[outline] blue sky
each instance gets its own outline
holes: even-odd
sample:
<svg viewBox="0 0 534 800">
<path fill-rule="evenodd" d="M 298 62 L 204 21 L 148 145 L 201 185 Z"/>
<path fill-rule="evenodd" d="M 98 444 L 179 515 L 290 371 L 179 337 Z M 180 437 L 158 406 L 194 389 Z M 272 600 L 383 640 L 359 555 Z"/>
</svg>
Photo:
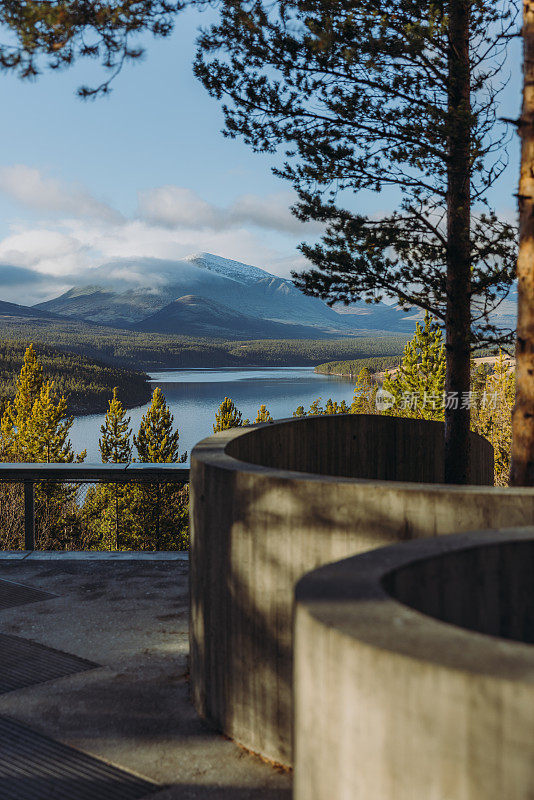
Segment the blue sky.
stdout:
<svg viewBox="0 0 534 800">
<path fill-rule="evenodd" d="M 207 251 L 260 266 L 283 276 L 304 263 L 296 248 L 298 241 L 318 238 L 317 226 L 298 223 L 287 211 L 292 199 L 290 186 L 271 175 L 272 156 L 254 154 L 240 141 L 224 139 L 220 132 L 224 121 L 217 101 L 211 99 L 191 73 L 197 25 L 207 22 L 207 16 L 191 12 L 179 17 L 174 35 L 166 40 L 146 40 L 146 55 L 142 62 L 127 66 L 114 84 L 111 96 L 91 102 L 80 101 L 74 94 L 79 84 L 99 81 L 100 70 L 88 61 L 62 73 L 44 73 L 34 83 L 22 82 L 11 75 L 0 75 L 0 96 L 4 123 L 0 128 L 0 262 L 21 268 L 20 282 L 13 271 L 0 269 L 0 298 L 27 303 L 55 295 L 75 283 L 86 282 L 91 268 L 109 259 L 124 256 L 152 256 L 177 259 L 194 252 Z M 517 168 L 517 145 L 513 145 L 511 165 L 494 198 L 498 211 L 513 216 Z M 502 115 L 516 115 L 519 102 L 518 49 L 512 56 L 513 79 L 506 92 Z M 366 210 L 382 210 L 389 204 L 387 195 L 361 198 Z"/>
</svg>

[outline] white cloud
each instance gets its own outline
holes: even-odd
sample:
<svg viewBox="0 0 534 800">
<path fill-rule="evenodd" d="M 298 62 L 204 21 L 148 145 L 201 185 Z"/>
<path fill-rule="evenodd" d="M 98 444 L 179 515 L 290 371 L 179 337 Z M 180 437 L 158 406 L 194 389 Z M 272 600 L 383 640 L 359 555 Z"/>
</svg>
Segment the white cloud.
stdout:
<svg viewBox="0 0 534 800">
<path fill-rule="evenodd" d="M 299 236 L 322 230 L 321 226 L 313 223 L 302 223 L 291 213 L 290 208 L 296 201 L 296 194 L 289 192 L 284 192 L 263 196 L 252 194 L 241 195 L 226 208 L 209 203 L 192 190 L 174 185 L 169 185 L 139 192 L 138 197 L 138 217 L 154 225 L 175 229 L 188 228 L 196 230 L 209 230 L 218 231 L 229 228 L 238 228 L 244 226 L 253 226 L 281 233 Z"/>
<path fill-rule="evenodd" d="M 165 186 L 138 193 L 138 212 L 129 220 L 109 206 L 97 200 L 83 187 L 56 180 L 31 167 L 18 165 L 0 168 L 0 190 L 18 203 L 43 213 L 41 222 L 17 221 L 4 239 L 0 239 L 0 299 L 29 304 L 58 295 L 72 286 L 96 281 L 98 277 L 92 275 L 92 269 L 115 259 L 146 259 L 153 258 L 175 261 L 193 253 L 204 251 L 267 269 L 286 278 L 292 269 L 300 269 L 304 261 L 296 249 L 296 243 L 306 235 L 314 236 L 312 227 L 303 225 L 291 215 L 289 208 L 294 199 L 290 193 L 262 196 L 251 194 L 241 196 L 225 208 L 209 203 L 187 187 Z M 142 283 L 148 277 L 136 273 L 146 268 L 146 262 L 138 266 L 134 263 L 119 267 L 127 273 L 115 276 Z"/>
<path fill-rule="evenodd" d="M 88 246 L 72 234 L 48 228 L 39 227 L 32 229 L 21 230 L 7 237 L 0 242 L 0 261 L 21 267 L 33 269 L 37 273 L 45 274 L 51 276 L 60 276 L 72 274 L 91 263 Z"/>
<path fill-rule="evenodd" d="M 199 231 L 191 228 L 173 229 L 156 226 L 140 220 L 131 220 L 115 226 L 93 220 L 62 220 L 54 224 L 35 226 L 20 226 L 0 242 L 0 263 L 35 272 L 35 283 L 30 285 L 25 273 L 21 296 L 12 276 L 8 282 L 3 280 L 0 267 L 0 299 L 29 304 L 56 296 L 72 286 L 101 281 L 101 277 L 91 275 L 95 267 L 115 259 L 133 259 L 133 263 L 114 271 L 113 278 L 123 277 L 142 285 L 148 276 L 138 272 L 146 267 L 136 265 L 135 259 L 154 258 L 174 261 L 196 252 L 205 251 L 268 269 L 275 274 L 287 276 L 296 263 L 287 254 L 293 247 L 281 251 L 270 243 L 270 237 L 241 227 L 232 229 Z M 150 282 L 157 279 L 151 275 Z"/>
<path fill-rule="evenodd" d="M 122 216 L 109 205 L 96 199 L 81 185 L 74 183 L 67 183 L 45 175 L 40 170 L 25 165 L 19 164 L 0 168 L 0 190 L 21 205 L 40 211 L 54 214 L 58 212 L 66 213 L 75 217 L 87 217 L 111 221 L 118 224 Z"/>
<path fill-rule="evenodd" d="M 135 257 L 152 257 L 168 259 L 178 259 L 193 252 L 208 251 L 222 256 L 256 264 L 267 258 L 271 259 L 277 255 L 277 250 L 258 237 L 256 233 L 245 228 L 199 231 L 194 228 L 171 229 L 155 225 L 142 220 L 131 220 L 123 225 L 115 227 L 90 224 L 80 221 L 69 223 L 69 230 L 74 238 L 82 244 L 97 251 L 101 256 L 101 260 Z"/>
<path fill-rule="evenodd" d="M 201 199 L 196 193 L 189 189 L 172 185 L 168 185 L 140 192 L 138 196 L 139 210 L 139 217 L 150 223 L 160 226 L 171 228 L 187 228 L 201 229 L 206 228 L 219 229 L 225 225 L 225 212 Z"/>
<path fill-rule="evenodd" d="M 284 192 L 262 196 L 250 194 L 243 195 L 237 198 L 230 208 L 230 215 L 235 224 L 252 224 L 259 227 L 299 236 L 322 231 L 322 226 L 315 223 L 303 223 L 291 213 L 290 208 L 296 201 L 296 195 L 288 192 Z"/>
</svg>

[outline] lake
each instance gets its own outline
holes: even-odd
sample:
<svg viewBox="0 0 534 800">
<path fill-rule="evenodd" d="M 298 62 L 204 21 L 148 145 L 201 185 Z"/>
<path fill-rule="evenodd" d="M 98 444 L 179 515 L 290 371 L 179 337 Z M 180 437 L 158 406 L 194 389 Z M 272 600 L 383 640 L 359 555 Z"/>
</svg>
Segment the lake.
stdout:
<svg viewBox="0 0 534 800">
<path fill-rule="evenodd" d="M 339 377 L 316 374 L 311 367 L 280 367 L 276 368 L 246 368 L 170 370 L 151 373 L 150 378 L 152 384 L 161 388 L 174 416 L 174 422 L 180 433 L 181 452 L 187 450 L 189 454 L 195 443 L 211 434 L 216 410 L 226 395 L 232 399 L 245 418 L 255 419 L 260 404 L 265 403 L 274 419 L 290 417 L 300 404 L 307 410 L 313 400 L 321 396 L 323 405 L 329 397 L 338 402 L 345 400 L 350 405 L 353 394 L 353 381 Z M 71 430 L 71 440 L 76 451 L 87 449 L 86 462 L 101 462 L 98 441 L 104 414 L 96 414 L 77 417 Z M 133 429 L 136 433 L 142 417 L 148 406 L 141 406 L 128 411 Z"/>
</svg>

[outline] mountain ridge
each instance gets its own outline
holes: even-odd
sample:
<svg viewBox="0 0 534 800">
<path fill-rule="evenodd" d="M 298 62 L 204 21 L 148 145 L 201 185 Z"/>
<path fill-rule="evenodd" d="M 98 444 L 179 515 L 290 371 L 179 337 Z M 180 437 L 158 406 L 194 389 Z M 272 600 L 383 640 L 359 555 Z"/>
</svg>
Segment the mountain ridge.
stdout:
<svg viewBox="0 0 534 800">
<path fill-rule="evenodd" d="M 17 318 L 17 317 L 42 319 L 57 320 L 61 318 L 58 315 L 44 310 L 39 309 L 35 306 L 26 306 L 8 301 L 0 300 L 0 317 L 4 317 Z"/>
<path fill-rule="evenodd" d="M 352 336 L 375 332 L 410 334 L 423 315 L 416 307 L 406 312 L 395 305 L 359 302 L 343 307 L 336 303 L 333 309 L 320 299 L 305 295 L 288 279 L 277 276 L 261 268 L 208 253 L 198 253 L 179 260 L 158 259 L 146 257 L 114 259 L 91 270 L 92 283 L 73 287 L 58 297 L 38 304 L 34 308 L 68 319 L 127 329 L 206 336 L 277 338 L 300 338 Z M 494 315 L 497 325 L 502 328 L 514 327 L 513 300 L 507 300 L 500 313 Z M 172 305 L 183 297 L 195 297 L 195 303 Z M 186 330 L 188 321 L 192 329 Z"/>
<path fill-rule="evenodd" d="M 175 261 L 154 258 L 118 259 L 105 263 L 92 271 L 93 283 L 73 287 L 57 298 L 37 304 L 36 308 L 73 319 L 134 329 L 150 317 L 153 326 L 159 319 L 167 332 L 178 332 L 169 330 L 169 314 L 182 324 L 185 318 L 169 309 L 167 315 L 154 316 L 179 298 L 192 295 L 203 300 L 218 303 L 250 320 L 249 330 L 245 329 L 240 320 L 234 335 L 255 335 L 258 318 L 266 322 L 293 326 L 307 335 L 350 335 L 376 330 L 407 333 L 413 326 L 404 313 L 380 303 L 380 310 L 388 325 L 376 324 L 372 314 L 340 314 L 319 299 L 304 295 L 287 279 L 272 274 L 258 267 L 207 253 L 200 253 Z M 221 311 L 205 304 L 205 335 L 212 335 L 213 329 L 219 327 Z M 201 323 L 197 318 L 195 332 L 202 333 Z M 284 328 L 286 336 L 290 328 Z"/>
<path fill-rule="evenodd" d="M 253 334 L 270 339 L 309 338 L 318 334 L 308 326 L 300 326 L 296 324 L 274 322 L 270 320 L 254 318 L 237 312 L 225 305 L 193 295 L 186 295 L 175 300 L 155 313 L 131 326 L 130 329 L 134 331 L 165 333 L 194 336 L 202 335 L 217 338 L 239 338 Z"/>
</svg>

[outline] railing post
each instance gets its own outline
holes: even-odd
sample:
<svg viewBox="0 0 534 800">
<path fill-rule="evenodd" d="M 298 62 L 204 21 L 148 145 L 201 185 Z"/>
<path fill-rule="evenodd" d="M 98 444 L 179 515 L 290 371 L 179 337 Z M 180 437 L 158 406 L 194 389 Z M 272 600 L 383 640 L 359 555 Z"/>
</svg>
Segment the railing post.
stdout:
<svg viewBox="0 0 534 800">
<path fill-rule="evenodd" d="M 35 517 L 34 494 L 34 482 L 29 480 L 24 482 L 24 518 L 25 540 L 25 550 L 33 551 L 35 548 Z"/>
<path fill-rule="evenodd" d="M 157 485 L 157 498 L 156 505 L 157 509 L 156 524 L 156 550 L 159 551 L 161 546 L 160 531 L 160 519 L 161 499 L 161 495 L 160 482 L 158 478 Z"/>
</svg>

